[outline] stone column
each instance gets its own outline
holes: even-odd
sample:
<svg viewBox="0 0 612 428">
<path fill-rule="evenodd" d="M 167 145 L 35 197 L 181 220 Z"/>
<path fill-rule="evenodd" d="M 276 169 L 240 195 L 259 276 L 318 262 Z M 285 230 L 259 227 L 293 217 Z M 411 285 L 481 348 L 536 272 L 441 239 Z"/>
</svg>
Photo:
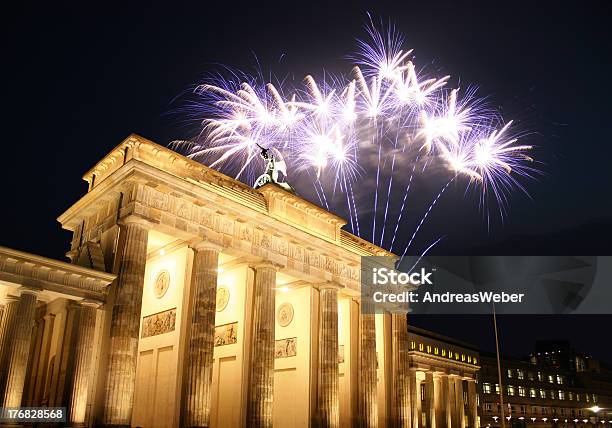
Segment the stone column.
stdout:
<svg viewBox="0 0 612 428">
<path fill-rule="evenodd" d="M 426 372 L 425 377 L 425 395 L 427 428 L 437 428 L 436 419 L 436 393 L 434 377 L 434 372 Z"/>
<path fill-rule="evenodd" d="M 72 368 L 69 372 L 69 377 L 66 382 L 67 390 L 67 418 L 68 422 L 74 425 L 84 425 L 86 413 L 89 384 L 91 376 L 91 372 L 93 351 L 93 339 L 95 331 L 96 317 L 96 313 L 99 303 L 93 301 L 85 300 L 80 302 L 76 309 L 74 323 L 74 343 L 72 346 L 73 354 L 71 364 Z"/>
<path fill-rule="evenodd" d="M 8 352 L 8 348 L 7 344 L 12 334 L 18 306 L 18 298 L 13 296 L 6 296 L 2 319 L 0 323 L 0 382 L 2 382 L 4 378 L 5 372 L 3 369 L 7 358 L 5 353 Z"/>
<path fill-rule="evenodd" d="M 456 423 L 453 427 L 461 428 L 465 428 L 464 407 L 463 389 L 462 378 L 460 377 L 454 377 L 453 379 L 455 387 L 455 399 L 456 419 Z"/>
<path fill-rule="evenodd" d="M 339 380 L 338 357 L 338 287 L 332 284 L 325 284 L 320 287 L 319 322 L 319 363 L 317 404 L 318 412 L 321 422 L 321 427 L 335 428 L 339 426 Z"/>
<path fill-rule="evenodd" d="M 410 400 L 411 408 L 412 424 L 412 428 L 417 428 L 421 426 L 421 412 L 422 414 L 421 405 L 421 393 L 420 382 L 417 375 L 417 369 L 411 368 L 409 370 Z"/>
<path fill-rule="evenodd" d="M 436 428 L 447 428 L 446 423 L 446 406 L 445 395 L 446 393 L 443 387 L 442 377 L 443 375 L 439 373 L 435 373 L 433 377 L 435 394 L 434 404 L 436 416 Z"/>
<path fill-rule="evenodd" d="M 275 332 L 275 303 L 276 269 L 272 263 L 264 263 L 254 266 L 255 276 L 253 298 L 253 314 L 251 358 L 251 370 L 250 375 L 247 414 L 247 426 L 256 428 L 263 427 L 272 427 L 273 413 L 274 360 Z"/>
<path fill-rule="evenodd" d="M 442 381 L 443 385 L 443 389 L 446 391 L 444 404 L 446 411 L 446 428 L 456 428 L 455 421 L 455 390 L 453 378 L 449 375 L 443 375 Z"/>
<path fill-rule="evenodd" d="M 363 306 L 360 309 L 360 386 L 359 393 L 361 426 L 364 428 L 376 428 L 378 424 L 377 381 L 376 343 L 375 316 L 370 307 Z M 361 305 L 369 305 L 364 300 Z"/>
<path fill-rule="evenodd" d="M 18 300 L 8 303 L 4 316 L 6 320 L 2 322 L 2 360 L 0 364 L 0 391 L 1 407 L 21 407 L 28 361 L 37 296 L 37 290 L 26 288 L 21 288 L 21 295 Z"/>
<path fill-rule="evenodd" d="M 468 393 L 468 421 L 470 428 L 478 428 L 478 415 L 476 391 L 476 384 L 475 379 L 470 379 L 467 381 Z"/>
<path fill-rule="evenodd" d="M 408 355 L 409 349 L 408 342 L 407 319 L 405 314 L 395 314 L 391 315 L 392 328 L 393 368 L 393 418 L 395 427 L 410 427 L 411 421 L 411 385 L 409 381 L 409 366 Z"/>
<path fill-rule="evenodd" d="M 185 372 L 184 376 L 185 392 L 182 422 L 184 427 L 208 427 L 210 422 L 212 373 L 213 369 L 214 338 L 216 303 L 217 276 L 218 270 L 219 248 L 205 243 L 200 243 L 194 247 L 194 255 L 191 282 L 191 291 L 189 313 L 190 319 L 187 354 L 185 361 Z"/>
<path fill-rule="evenodd" d="M 111 336 L 107 379 L 105 393 L 103 424 L 109 426 L 129 426 L 131 422 L 135 385 L 137 355 L 143 290 L 147 251 L 149 223 L 137 217 L 131 216 L 124 220 L 121 226 L 124 241 L 117 282 L 110 331 Z"/>
</svg>

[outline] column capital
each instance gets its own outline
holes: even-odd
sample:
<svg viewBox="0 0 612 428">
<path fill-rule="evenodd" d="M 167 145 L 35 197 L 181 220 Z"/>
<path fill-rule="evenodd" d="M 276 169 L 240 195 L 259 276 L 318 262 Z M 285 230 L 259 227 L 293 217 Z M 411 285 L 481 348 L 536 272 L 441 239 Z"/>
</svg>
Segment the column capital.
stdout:
<svg viewBox="0 0 612 428">
<path fill-rule="evenodd" d="M 153 227 L 154 223 L 149 220 L 137 215 L 132 214 L 127 216 L 120 219 L 118 224 L 123 226 L 132 224 L 136 224 L 142 226 L 148 230 Z"/>
<path fill-rule="evenodd" d="M 89 307 L 96 309 L 100 308 L 103 304 L 103 302 L 91 299 L 83 299 L 77 302 L 78 306 Z"/>
<path fill-rule="evenodd" d="M 250 267 L 256 270 L 264 268 L 269 268 L 273 269 L 277 271 L 283 268 L 284 266 L 274 262 L 266 260 L 261 260 L 263 261 L 256 262 L 249 264 L 249 268 Z"/>
<path fill-rule="evenodd" d="M 197 241 L 190 242 L 189 247 L 195 251 L 212 250 L 219 252 L 220 252 L 224 249 L 221 245 L 205 240 L 197 240 Z"/>
<path fill-rule="evenodd" d="M 19 298 L 18 296 L 11 295 L 7 295 L 3 298 L 3 302 L 1 302 L 5 305 L 16 302 L 20 299 Z"/>
<path fill-rule="evenodd" d="M 323 283 L 321 283 L 313 284 L 313 287 L 320 291 L 330 289 L 338 291 L 339 290 L 343 288 L 343 286 L 335 282 L 331 281 L 327 281 Z"/>
<path fill-rule="evenodd" d="M 19 288 L 19 292 L 20 291 L 22 295 L 27 294 L 32 295 L 36 297 L 39 295 L 42 290 L 41 288 L 29 285 L 24 285 Z"/>
</svg>

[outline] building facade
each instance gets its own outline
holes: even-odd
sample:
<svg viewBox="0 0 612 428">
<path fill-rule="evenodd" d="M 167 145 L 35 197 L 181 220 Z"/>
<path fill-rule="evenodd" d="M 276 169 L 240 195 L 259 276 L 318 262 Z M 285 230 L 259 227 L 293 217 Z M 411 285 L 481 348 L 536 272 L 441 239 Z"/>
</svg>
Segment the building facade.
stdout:
<svg viewBox="0 0 612 428">
<path fill-rule="evenodd" d="M 497 361 L 494 355 L 481 355 L 481 369 L 479 373 L 480 394 L 482 406 L 482 426 L 501 427 L 501 416 L 500 391 L 503 391 L 504 411 L 507 426 L 564 427 L 582 428 L 592 426 L 608 427 L 612 425 L 612 371 L 599 361 L 587 357 L 572 350 L 567 342 L 538 342 L 534 353 L 530 357 L 523 360 L 519 359 L 503 358 L 501 362 L 502 380 L 502 387 L 499 386 Z"/>
<path fill-rule="evenodd" d="M 360 308 L 361 256 L 394 255 L 341 229 L 345 220 L 271 184 L 255 189 L 134 134 L 125 140 L 84 175 L 89 191 L 57 219 L 72 235 L 68 264 L 0 247 L 0 292 L 4 302 L 0 334 L 0 406 L 64 406 L 69 425 L 164 427 L 311 427 L 478 427 L 476 376 L 480 357 L 472 348 L 427 332 L 407 328 L 405 313 L 365 314 Z"/>
</svg>

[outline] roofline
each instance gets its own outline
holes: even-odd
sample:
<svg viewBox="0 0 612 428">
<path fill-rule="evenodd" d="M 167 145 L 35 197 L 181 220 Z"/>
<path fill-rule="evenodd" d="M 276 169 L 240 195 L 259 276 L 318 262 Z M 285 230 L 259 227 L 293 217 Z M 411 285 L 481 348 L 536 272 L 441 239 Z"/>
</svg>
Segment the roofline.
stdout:
<svg viewBox="0 0 612 428">
<path fill-rule="evenodd" d="M 105 282 L 108 284 L 112 283 L 116 278 L 115 274 L 104 272 L 74 264 L 57 260 L 42 256 L 2 246 L 0 246 L 0 254 L 12 258 L 31 263 L 35 265 L 44 266 L 93 278 L 97 280 Z"/>
</svg>

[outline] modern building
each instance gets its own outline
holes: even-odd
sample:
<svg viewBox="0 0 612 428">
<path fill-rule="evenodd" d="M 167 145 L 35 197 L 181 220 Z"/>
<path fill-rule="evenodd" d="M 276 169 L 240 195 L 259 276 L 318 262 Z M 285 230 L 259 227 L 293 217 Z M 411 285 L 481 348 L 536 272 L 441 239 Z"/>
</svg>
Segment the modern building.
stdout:
<svg viewBox="0 0 612 428">
<path fill-rule="evenodd" d="M 405 314 L 387 313 L 369 315 L 360 310 L 361 256 L 394 255 L 341 229 L 345 220 L 270 183 L 257 190 L 134 134 L 121 143 L 83 176 L 89 187 L 86 194 L 57 218 L 63 228 L 72 232 L 68 263 L 0 247 L 0 296 L 4 302 L 0 333 L 0 407 L 39 406 L 65 406 L 69 425 L 165 427 L 264 427 L 353 426 L 478 427 L 475 375 L 480 359 L 474 349 L 423 331 L 408 331 Z"/>
<path fill-rule="evenodd" d="M 534 353 L 529 358 L 521 359 L 503 358 L 501 362 L 502 376 L 502 388 L 499 384 L 496 356 L 481 354 L 481 368 L 479 375 L 482 426 L 501 427 L 501 416 L 500 391 L 503 391 L 504 416 L 508 421 L 506 426 L 563 427 L 612 426 L 612 370 L 603 363 L 578 353 L 571 348 L 567 342 L 538 342 Z"/>
</svg>

